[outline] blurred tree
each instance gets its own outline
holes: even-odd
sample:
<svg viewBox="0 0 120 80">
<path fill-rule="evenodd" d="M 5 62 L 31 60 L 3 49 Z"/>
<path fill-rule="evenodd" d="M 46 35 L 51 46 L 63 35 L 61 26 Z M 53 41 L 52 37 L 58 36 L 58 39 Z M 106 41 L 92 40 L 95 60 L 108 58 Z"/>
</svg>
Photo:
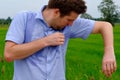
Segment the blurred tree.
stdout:
<svg viewBox="0 0 120 80">
<path fill-rule="evenodd" d="M 5 24 L 10 24 L 12 20 L 9 16 L 7 19 L 0 19 L 0 24 L 4 25 Z"/>
<path fill-rule="evenodd" d="M 80 17 L 83 18 L 88 19 L 92 19 L 92 16 L 90 14 L 86 13 L 83 14 L 82 13 Z"/>
<path fill-rule="evenodd" d="M 6 20 L 6 24 L 10 24 L 12 20 L 9 16 Z"/>
<path fill-rule="evenodd" d="M 102 20 L 110 22 L 114 27 L 115 22 L 120 19 L 120 16 L 119 7 L 116 5 L 115 4 L 113 1 L 114 0 L 102 0 L 102 1 L 98 7 L 98 9 L 101 13 L 101 16 Z"/>
</svg>

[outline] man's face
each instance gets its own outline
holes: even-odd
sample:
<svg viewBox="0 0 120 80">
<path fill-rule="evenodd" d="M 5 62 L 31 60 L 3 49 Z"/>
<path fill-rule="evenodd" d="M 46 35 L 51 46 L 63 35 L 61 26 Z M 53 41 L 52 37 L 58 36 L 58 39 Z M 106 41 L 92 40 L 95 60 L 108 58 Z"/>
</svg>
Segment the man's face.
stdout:
<svg viewBox="0 0 120 80">
<path fill-rule="evenodd" d="M 61 17 L 60 15 L 53 20 L 52 28 L 53 27 L 55 29 L 56 29 L 60 30 L 69 25 L 72 25 L 74 20 L 78 17 L 78 14 L 74 12 L 71 12 L 70 15 L 65 15 L 67 16 Z"/>
</svg>

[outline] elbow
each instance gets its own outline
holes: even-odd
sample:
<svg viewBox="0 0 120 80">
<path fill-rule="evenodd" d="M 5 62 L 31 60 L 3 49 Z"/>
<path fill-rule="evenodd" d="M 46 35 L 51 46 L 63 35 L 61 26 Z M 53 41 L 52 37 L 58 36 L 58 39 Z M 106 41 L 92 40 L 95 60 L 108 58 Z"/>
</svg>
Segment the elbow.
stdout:
<svg viewBox="0 0 120 80">
<path fill-rule="evenodd" d="M 103 26 L 101 28 L 100 26 L 100 31 L 98 32 L 103 33 L 108 32 L 106 33 L 110 32 L 113 32 L 113 28 L 111 23 L 107 22 L 103 22 Z"/>
<path fill-rule="evenodd" d="M 107 22 L 106 21 L 104 29 L 108 31 L 106 32 L 113 32 L 113 27 L 111 23 Z"/>
<path fill-rule="evenodd" d="M 5 52 L 4 54 L 4 58 L 6 62 L 12 62 L 13 60 L 12 55 L 11 57 L 10 53 Z"/>
<path fill-rule="evenodd" d="M 111 28 L 112 30 L 113 27 L 111 23 L 107 22 L 106 21 L 104 26 L 107 27 Z"/>
</svg>

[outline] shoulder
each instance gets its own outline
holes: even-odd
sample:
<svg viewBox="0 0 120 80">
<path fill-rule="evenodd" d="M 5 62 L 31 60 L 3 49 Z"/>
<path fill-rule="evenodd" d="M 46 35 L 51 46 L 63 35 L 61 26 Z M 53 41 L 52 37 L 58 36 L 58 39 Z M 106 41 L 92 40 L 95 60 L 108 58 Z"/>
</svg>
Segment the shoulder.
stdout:
<svg viewBox="0 0 120 80">
<path fill-rule="evenodd" d="M 79 28 L 81 27 L 84 28 L 92 26 L 94 26 L 94 25 L 96 21 L 94 20 L 81 18 L 79 17 L 74 21 L 72 26 L 76 27 Z M 78 27 L 78 26 L 79 26 L 80 27 Z"/>
<path fill-rule="evenodd" d="M 94 23 L 95 21 L 96 20 L 87 19 L 78 17 L 74 22 L 74 24 L 78 23 L 81 24 L 85 24 L 88 23 L 86 24 L 90 23 Z"/>
<path fill-rule="evenodd" d="M 21 18 L 30 17 L 34 17 L 37 13 L 38 12 L 28 11 L 21 11 L 17 13 L 14 17 L 14 18 L 17 17 Z"/>
</svg>

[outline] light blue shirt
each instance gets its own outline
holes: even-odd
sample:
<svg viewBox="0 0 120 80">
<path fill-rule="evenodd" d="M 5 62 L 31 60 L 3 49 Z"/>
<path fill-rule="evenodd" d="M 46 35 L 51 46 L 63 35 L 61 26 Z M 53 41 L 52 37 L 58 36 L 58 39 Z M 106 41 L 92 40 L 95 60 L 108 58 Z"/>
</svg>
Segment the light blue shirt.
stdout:
<svg viewBox="0 0 120 80">
<path fill-rule="evenodd" d="M 48 26 L 47 25 L 43 17 L 42 12 L 43 8 L 40 8 L 42 9 L 38 12 L 26 12 L 18 13 L 14 18 L 10 26 L 6 36 L 6 40 L 9 40 L 14 42 L 18 44 L 22 44 L 30 42 L 37 39 L 42 38 L 50 34 L 52 34 L 56 32 L 60 32 L 64 34 L 65 38 L 65 40 L 64 45 L 56 46 L 50 46 L 38 51 L 32 55 L 21 60 L 15 60 L 14 63 L 14 75 L 13 80 L 65 80 L 65 58 L 67 46 L 68 42 L 70 38 L 79 38 L 86 39 L 92 31 L 95 21 L 86 19 L 77 18 L 74 22 L 72 26 L 66 26 L 63 30 L 59 31 L 53 29 Z M 38 44 L 39 46 L 39 43 Z"/>
</svg>

